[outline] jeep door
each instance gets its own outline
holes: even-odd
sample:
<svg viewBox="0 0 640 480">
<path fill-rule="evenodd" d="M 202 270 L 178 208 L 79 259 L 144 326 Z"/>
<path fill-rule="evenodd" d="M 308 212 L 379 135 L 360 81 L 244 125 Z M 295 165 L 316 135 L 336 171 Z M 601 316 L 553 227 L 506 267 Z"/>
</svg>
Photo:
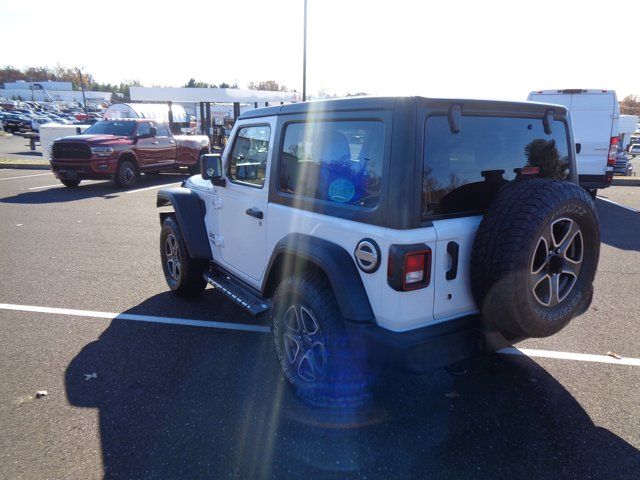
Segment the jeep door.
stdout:
<svg viewBox="0 0 640 480">
<path fill-rule="evenodd" d="M 222 266 L 255 286 L 259 285 L 267 262 L 266 249 L 266 232 L 269 169 L 270 169 L 275 120 L 267 118 L 253 120 L 237 121 L 229 148 L 225 149 L 223 163 L 227 182 L 225 186 L 216 190 L 218 226 L 217 238 Z"/>
</svg>

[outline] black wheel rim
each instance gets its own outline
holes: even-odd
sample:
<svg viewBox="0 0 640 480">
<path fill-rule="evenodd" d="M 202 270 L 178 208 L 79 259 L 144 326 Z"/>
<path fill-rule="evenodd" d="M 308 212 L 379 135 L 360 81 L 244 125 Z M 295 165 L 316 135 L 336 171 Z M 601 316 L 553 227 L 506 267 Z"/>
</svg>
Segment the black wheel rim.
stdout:
<svg viewBox="0 0 640 480">
<path fill-rule="evenodd" d="M 135 177 L 135 172 L 133 168 L 127 165 L 122 168 L 121 175 L 121 179 L 123 184 L 129 186 L 130 186 L 134 183 Z"/>
</svg>

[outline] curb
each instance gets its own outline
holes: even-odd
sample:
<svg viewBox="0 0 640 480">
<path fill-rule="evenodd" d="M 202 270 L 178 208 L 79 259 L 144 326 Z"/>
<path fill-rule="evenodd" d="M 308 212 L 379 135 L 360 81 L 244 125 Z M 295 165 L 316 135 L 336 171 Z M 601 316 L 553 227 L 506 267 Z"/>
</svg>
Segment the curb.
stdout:
<svg viewBox="0 0 640 480">
<path fill-rule="evenodd" d="M 612 185 L 615 186 L 640 186 L 640 177 L 638 178 L 618 178 L 614 177 L 612 181 Z"/>
<path fill-rule="evenodd" d="M 43 169 L 49 170 L 50 168 L 49 164 L 26 164 L 14 163 L 16 164 L 10 163 L 0 163 L 0 169 L 36 169 L 45 170 Z"/>
</svg>

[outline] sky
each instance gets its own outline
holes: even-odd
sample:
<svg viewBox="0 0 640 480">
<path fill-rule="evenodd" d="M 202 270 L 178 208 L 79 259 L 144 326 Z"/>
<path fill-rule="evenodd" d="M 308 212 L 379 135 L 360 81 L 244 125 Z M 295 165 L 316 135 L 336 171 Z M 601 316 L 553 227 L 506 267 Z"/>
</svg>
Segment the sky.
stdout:
<svg viewBox="0 0 640 480">
<path fill-rule="evenodd" d="M 339 95 L 358 92 L 380 95 L 421 95 L 435 97 L 467 97 L 524 100 L 531 90 L 555 88 L 594 88 L 615 89 L 620 99 L 629 94 L 640 94 L 640 67 L 630 54 L 640 48 L 638 30 L 625 26 L 638 11 L 636 1 L 578 2 L 562 0 L 507 1 L 313 0 L 308 0 L 307 91 L 316 95 L 321 91 Z M 274 80 L 292 89 L 302 91 L 303 0 L 204 0 L 173 1 L 113 0 L 106 2 L 67 0 L 0 0 L 0 37 L 5 40 L 0 51 L 0 65 L 81 67 L 101 83 L 114 83 L 129 79 L 139 80 L 146 86 L 182 86 L 192 77 L 209 83 L 236 82 L 243 88 L 251 81 Z"/>
</svg>

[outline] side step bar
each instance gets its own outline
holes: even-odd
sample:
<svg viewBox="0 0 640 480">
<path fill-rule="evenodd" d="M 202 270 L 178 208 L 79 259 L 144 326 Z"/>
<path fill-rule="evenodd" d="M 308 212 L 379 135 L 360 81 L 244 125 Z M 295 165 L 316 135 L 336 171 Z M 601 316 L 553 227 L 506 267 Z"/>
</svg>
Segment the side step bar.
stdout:
<svg viewBox="0 0 640 480">
<path fill-rule="evenodd" d="M 261 298 L 252 292 L 250 288 L 233 279 L 226 275 L 216 272 L 208 272 L 204 274 L 205 280 L 216 289 L 225 295 L 254 316 L 271 309 L 272 302 Z"/>
</svg>

